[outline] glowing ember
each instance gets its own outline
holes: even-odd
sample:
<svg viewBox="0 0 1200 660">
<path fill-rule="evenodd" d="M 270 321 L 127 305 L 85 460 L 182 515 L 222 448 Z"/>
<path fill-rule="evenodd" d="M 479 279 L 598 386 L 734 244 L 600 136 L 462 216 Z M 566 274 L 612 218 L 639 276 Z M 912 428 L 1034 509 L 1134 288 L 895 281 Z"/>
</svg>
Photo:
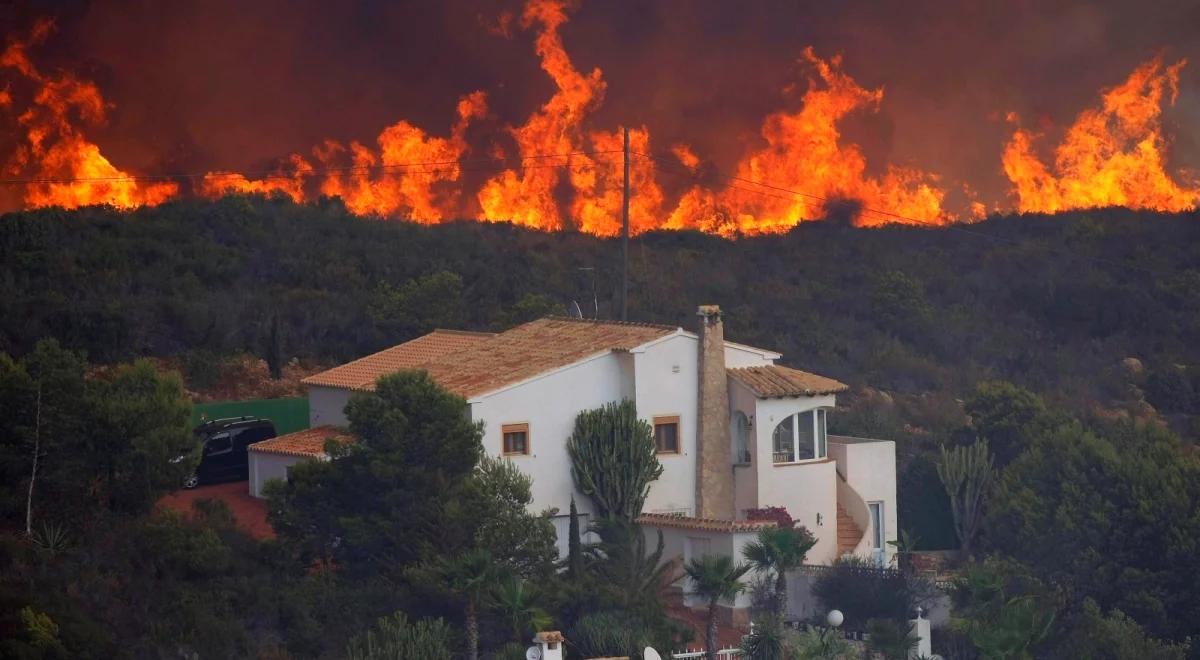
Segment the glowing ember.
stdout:
<svg viewBox="0 0 1200 660">
<path fill-rule="evenodd" d="M 1003 154 L 1004 170 L 1014 185 L 1019 210 L 1023 212 L 1057 212 L 1071 209 L 1114 206 L 1165 211 L 1182 211 L 1194 208 L 1200 200 L 1200 187 L 1177 183 L 1166 170 L 1165 141 L 1160 119 L 1165 96 L 1173 104 L 1177 96 L 1179 74 L 1186 60 L 1165 67 L 1160 57 L 1155 57 L 1137 68 L 1124 83 L 1104 93 L 1100 107 L 1087 109 L 1079 115 L 1056 150 L 1053 172 L 1034 152 L 1035 134 L 1020 127 L 1015 131 Z M 1009 120 L 1015 124 L 1019 119 L 1010 112 Z"/>
<path fill-rule="evenodd" d="M 86 139 L 78 124 L 100 125 L 104 122 L 108 105 L 94 84 L 64 73 L 55 77 L 41 74 L 27 56 L 28 48 L 43 41 L 53 29 L 53 23 L 44 20 L 37 23 L 26 40 L 11 39 L 0 57 L 0 67 L 15 70 L 23 83 L 29 83 L 34 89 L 30 104 L 15 120 L 25 131 L 24 139 L 5 164 L 6 174 L 32 180 L 24 189 L 24 202 L 29 207 L 60 206 L 67 208 L 98 204 L 106 204 L 124 208 L 161 203 L 177 193 L 179 185 L 169 182 L 148 183 L 132 179 L 130 174 L 115 167 L 101 152 L 98 146 Z M 12 92 L 6 90 L 1 107 L 13 107 Z"/>
</svg>

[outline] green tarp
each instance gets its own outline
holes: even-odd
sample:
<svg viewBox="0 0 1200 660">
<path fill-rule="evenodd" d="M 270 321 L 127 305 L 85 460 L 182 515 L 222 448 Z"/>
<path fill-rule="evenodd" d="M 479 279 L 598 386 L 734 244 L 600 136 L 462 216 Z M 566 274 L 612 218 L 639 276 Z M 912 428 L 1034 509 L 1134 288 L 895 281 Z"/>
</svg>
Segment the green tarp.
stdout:
<svg viewBox="0 0 1200 660">
<path fill-rule="evenodd" d="M 192 421 L 194 426 L 200 424 L 202 419 L 213 419 L 244 416 L 250 416 L 270 419 L 274 423 L 277 433 L 281 435 L 309 428 L 309 406 L 307 397 L 287 398 L 226 402 L 194 403 Z"/>
</svg>

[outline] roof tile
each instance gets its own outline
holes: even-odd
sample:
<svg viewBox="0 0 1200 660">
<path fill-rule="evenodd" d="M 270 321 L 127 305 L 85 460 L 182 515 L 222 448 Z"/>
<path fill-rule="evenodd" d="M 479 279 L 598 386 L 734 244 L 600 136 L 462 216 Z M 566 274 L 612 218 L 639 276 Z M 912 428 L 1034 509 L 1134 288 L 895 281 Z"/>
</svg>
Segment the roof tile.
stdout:
<svg viewBox="0 0 1200 660">
<path fill-rule="evenodd" d="M 376 381 L 381 376 L 407 369 L 412 369 L 437 358 L 473 347 L 495 336 L 494 334 L 439 329 L 414 339 L 303 379 L 304 384 L 366 391 L 373 390 Z"/>
<path fill-rule="evenodd" d="M 759 521 L 743 520 L 737 521 L 690 517 L 677 514 L 644 513 L 636 520 L 640 524 L 658 527 L 669 527 L 730 533 L 747 532 L 756 532 L 763 528 L 777 527 L 776 521 Z"/>
<path fill-rule="evenodd" d="M 532 321 L 499 334 L 457 333 L 441 330 L 305 379 L 305 384 L 371 391 L 380 376 L 406 369 L 423 369 L 439 384 L 450 391 L 467 398 L 496 390 L 597 354 L 617 350 L 629 350 L 677 331 L 677 327 L 648 324 L 552 317 Z"/>
<path fill-rule="evenodd" d="M 294 456 L 319 458 L 325 456 L 324 448 L 327 439 L 332 438 L 341 443 L 355 442 L 355 437 L 345 429 L 327 425 L 312 428 L 284 435 L 249 445 L 248 450 L 257 452 L 270 453 Z"/>
<path fill-rule="evenodd" d="M 747 387 L 759 398 L 774 398 L 831 394 L 842 392 L 850 388 L 846 385 L 833 379 L 779 365 L 762 366 L 726 369 L 729 375 Z"/>
</svg>

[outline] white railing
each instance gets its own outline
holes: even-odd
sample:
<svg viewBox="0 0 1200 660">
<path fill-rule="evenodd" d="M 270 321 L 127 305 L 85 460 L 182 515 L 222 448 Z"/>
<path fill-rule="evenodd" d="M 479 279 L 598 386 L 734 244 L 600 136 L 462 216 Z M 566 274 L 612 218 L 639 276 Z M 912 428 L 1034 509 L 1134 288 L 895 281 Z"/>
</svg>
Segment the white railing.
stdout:
<svg viewBox="0 0 1200 660">
<path fill-rule="evenodd" d="M 703 650 L 686 650 L 686 651 L 671 652 L 671 657 L 677 660 L 685 660 L 705 658 L 707 653 Z M 716 657 L 725 659 L 740 658 L 743 654 L 742 650 L 738 648 L 726 648 L 716 652 Z"/>
</svg>

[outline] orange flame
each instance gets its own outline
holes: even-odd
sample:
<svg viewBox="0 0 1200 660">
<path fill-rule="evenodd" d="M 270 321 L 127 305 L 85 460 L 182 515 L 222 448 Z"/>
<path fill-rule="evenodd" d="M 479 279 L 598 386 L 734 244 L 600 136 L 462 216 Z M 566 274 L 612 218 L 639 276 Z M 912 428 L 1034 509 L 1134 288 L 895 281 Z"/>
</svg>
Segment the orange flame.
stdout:
<svg viewBox="0 0 1200 660">
<path fill-rule="evenodd" d="M 0 67 L 12 69 L 36 88 L 29 106 L 15 120 L 25 131 L 25 139 L 6 163 L 6 173 L 31 179 L 24 191 L 24 203 L 30 207 L 59 206 L 71 208 L 95 204 L 106 204 L 124 208 L 158 204 L 177 194 L 178 185 L 170 182 L 145 183 L 133 179 L 130 174 L 115 167 L 101 152 L 98 146 L 88 141 L 74 120 L 93 125 L 103 124 L 109 106 L 95 85 L 66 73 L 54 77 L 42 75 L 27 56 L 27 49 L 43 41 L 54 28 L 50 20 L 37 21 L 27 40 L 12 39 L 0 56 Z M 0 107 L 12 107 L 14 103 L 11 91 L 6 89 Z"/>
<path fill-rule="evenodd" d="M 804 49 L 803 60 L 817 72 L 821 85 L 815 80 L 803 97 L 799 112 L 776 112 L 765 119 L 760 132 L 767 146 L 747 155 L 736 167 L 737 180 L 718 193 L 696 188 L 686 193 L 666 223 L 669 228 L 692 227 L 721 234 L 783 232 L 803 221 L 825 217 L 824 200 L 852 199 L 869 208 L 886 209 L 897 216 L 860 215 L 856 223 L 867 227 L 896 221 L 941 224 L 949 221 L 942 210 L 943 191 L 933 185 L 934 178 L 918 171 L 891 165 L 881 180 L 866 176 L 866 159 L 858 146 L 842 144 L 837 122 L 853 111 L 877 108 L 883 97 L 883 89 L 865 90 L 840 69 L 839 56 L 826 61 L 816 56 L 811 48 Z M 767 183 L 778 189 L 803 191 L 807 197 L 755 186 L 750 181 Z"/>
<path fill-rule="evenodd" d="M 1017 128 L 1005 149 L 1002 160 L 1006 174 L 1014 185 L 1019 211 L 1051 213 L 1073 209 L 1113 206 L 1176 212 L 1195 208 L 1200 199 L 1200 186 L 1177 183 L 1166 170 L 1166 141 L 1162 132 L 1161 117 L 1164 98 L 1169 93 L 1169 103 L 1174 104 L 1178 91 L 1178 77 L 1186 59 L 1165 67 L 1160 56 L 1140 65 L 1124 83 L 1103 93 L 1101 106 L 1082 111 L 1055 152 L 1054 171 L 1045 165 L 1034 152 L 1034 143 L 1038 136 L 1025 129 Z M 1013 123 L 1019 121 L 1014 112 L 1007 117 Z"/>
</svg>

